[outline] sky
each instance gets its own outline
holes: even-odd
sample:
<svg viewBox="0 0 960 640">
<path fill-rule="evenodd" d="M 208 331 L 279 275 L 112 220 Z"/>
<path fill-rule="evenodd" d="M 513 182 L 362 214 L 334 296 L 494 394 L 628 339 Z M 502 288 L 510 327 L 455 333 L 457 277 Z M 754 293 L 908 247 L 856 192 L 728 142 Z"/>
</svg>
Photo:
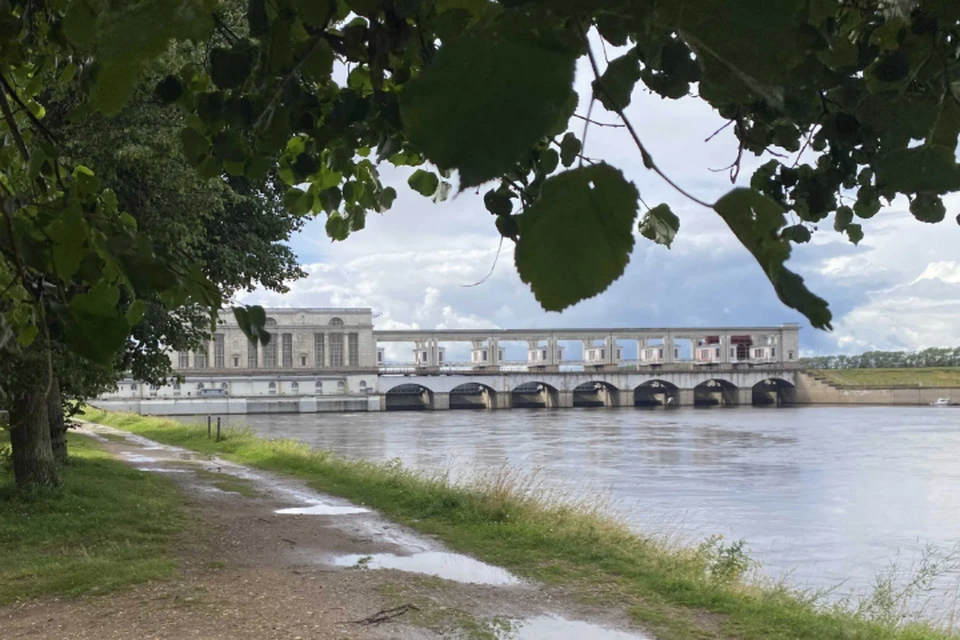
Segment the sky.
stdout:
<svg viewBox="0 0 960 640">
<path fill-rule="evenodd" d="M 811 355 L 960 345 L 960 228 L 954 218 L 960 211 L 960 196 L 948 197 L 946 221 L 932 225 L 913 220 L 905 201 L 896 201 L 863 224 L 865 236 L 857 247 L 832 229 L 832 220 L 823 221 L 810 244 L 796 246 L 788 267 L 803 276 L 809 288 L 830 303 L 834 318 L 832 333 L 813 329 L 803 316 L 781 303 L 758 265 L 715 212 L 693 203 L 643 167 L 639 153 L 624 129 L 590 126 L 584 153 L 620 168 L 650 206 L 666 201 L 681 218 L 681 228 L 671 250 L 636 235 L 636 244 L 625 273 L 605 292 L 559 313 L 544 313 L 513 265 L 513 242 L 505 239 L 498 259 L 499 235 L 480 195 L 468 190 L 439 205 L 411 191 L 405 183 L 412 170 L 382 165 L 380 177 L 400 194 L 390 212 L 368 215 L 367 228 L 336 244 L 325 235 L 323 218 L 309 222 L 290 242 L 309 276 L 291 284 L 285 295 L 257 290 L 240 296 L 239 302 L 276 307 L 371 307 L 376 315 L 375 328 L 473 328 L 765 326 L 797 321 L 801 326 L 801 354 Z M 746 157 L 737 185 L 724 170 L 736 156 L 737 142 L 729 129 L 706 141 L 725 122 L 699 99 L 666 100 L 637 89 L 627 113 L 661 170 L 700 199 L 711 201 L 736 186 L 747 186 L 753 169 L 770 158 Z M 584 114 L 589 81 L 581 67 L 576 81 Z M 592 118 L 613 124 L 617 117 L 596 104 Z"/>
</svg>

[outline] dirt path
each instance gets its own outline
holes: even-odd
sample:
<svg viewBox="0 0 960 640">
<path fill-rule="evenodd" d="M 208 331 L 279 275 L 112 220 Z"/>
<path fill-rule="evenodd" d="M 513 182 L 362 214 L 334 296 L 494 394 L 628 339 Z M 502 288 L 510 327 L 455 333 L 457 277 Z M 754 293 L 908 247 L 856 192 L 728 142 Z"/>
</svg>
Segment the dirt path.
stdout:
<svg viewBox="0 0 960 640">
<path fill-rule="evenodd" d="M 285 478 L 163 445 L 108 427 L 87 424 L 82 433 L 100 440 L 120 459 L 144 471 L 168 474 L 181 488 L 194 523 L 177 543 L 182 565 L 178 579 L 144 585 L 110 596 L 33 602 L 0 609 L 0 626 L 4 640 L 57 638 L 149 640 L 191 638 L 245 640 L 495 638 L 522 640 L 643 640 L 651 637 L 626 630 L 626 614 L 587 605 L 563 590 L 522 581 L 503 570 L 448 551 L 435 541 L 399 526 L 362 507 L 315 492 L 294 479 Z M 379 617 L 389 619 L 369 625 L 355 622 Z"/>
</svg>

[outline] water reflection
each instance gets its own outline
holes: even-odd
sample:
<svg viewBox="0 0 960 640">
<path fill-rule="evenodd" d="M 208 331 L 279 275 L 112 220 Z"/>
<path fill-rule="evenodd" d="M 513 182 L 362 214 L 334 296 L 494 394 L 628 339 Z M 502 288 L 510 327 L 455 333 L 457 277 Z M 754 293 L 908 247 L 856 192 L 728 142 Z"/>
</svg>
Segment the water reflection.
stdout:
<svg viewBox="0 0 960 640">
<path fill-rule="evenodd" d="M 791 572 L 791 580 L 802 585 L 832 585 L 846 579 L 849 587 L 863 589 L 896 557 L 909 564 L 928 542 L 947 549 L 960 539 L 960 412 L 915 408 L 811 407 L 807 408 L 650 411 L 617 409 L 413 412 L 368 414 L 244 416 L 233 421 L 250 424 L 262 436 L 294 438 L 350 456 L 383 460 L 399 457 L 410 467 L 464 474 L 505 465 L 528 471 L 539 468 L 542 480 L 581 490 L 610 490 L 612 499 L 640 529 L 655 530 L 678 523 L 694 534 L 720 533 L 729 538 L 746 538 L 752 551 L 773 576 Z"/>
</svg>

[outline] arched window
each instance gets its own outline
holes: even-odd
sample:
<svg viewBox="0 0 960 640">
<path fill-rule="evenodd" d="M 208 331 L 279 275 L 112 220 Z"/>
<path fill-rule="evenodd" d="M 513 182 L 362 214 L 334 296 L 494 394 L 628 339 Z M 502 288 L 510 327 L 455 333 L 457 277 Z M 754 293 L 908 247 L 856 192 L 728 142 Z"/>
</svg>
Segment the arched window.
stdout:
<svg viewBox="0 0 960 640">
<path fill-rule="evenodd" d="M 277 393 L 277 386 L 275 382 L 270 382 L 268 386 L 268 393 L 271 395 L 276 395 Z"/>
<path fill-rule="evenodd" d="M 220 387 L 221 389 L 226 390 L 229 388 L 228 383 L 224 382 L 220 384 Z"/>
<path fill-rule="evenodd" d="M 323 384 L 321 380 L 316 380 L 315 383 L 315 395 L 319 395 L 318 396 L 323 394 Z"/>
<path fill-rule="evenodd" d="M 291 392 L 295 394 L 299 393 L 299 386 L 298 382 L 292 382 L 291 385 Z"/>
<path fill-rule="evenodd" d="M 341 318 L 337 317 L 333 317 L 329 322 L 329 326 L 342 327 L 344 326 L 344 322 Z"/>
<path fill-rule="evenodd" d="M 137 389 L 137 385 L 135 382 L 130 384 L 131 391 L 136 391 Z"/>
<path fill-rule="evenodd" d="M 345 391 L 345 382 L 343 381 L 338 381 L 337 386 L 338 393 L 343 394 Z"/>
<path fill-rule="evenodd" d="M 360 393 L 366 393 L 367 391 L 367 385 L 365 381 L 361 380 L 359 384 L 359 389 Z"/>
<path fill-rule="evenodd" d="M 204 389 L 204 384 L 202 383 L 198 383 L 196 387 L 198 391 Z"/>
</svg>

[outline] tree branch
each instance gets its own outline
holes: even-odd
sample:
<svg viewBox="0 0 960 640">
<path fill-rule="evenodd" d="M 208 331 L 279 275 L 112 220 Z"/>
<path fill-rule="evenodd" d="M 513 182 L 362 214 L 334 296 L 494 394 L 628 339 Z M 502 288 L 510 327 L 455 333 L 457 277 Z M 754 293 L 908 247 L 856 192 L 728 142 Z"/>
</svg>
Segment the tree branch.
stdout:
<svg viewBox="0 0 960 640">
<path fill-rule="evenodd" d="M 5 90 L 0 90 L 0 110 L 14 139 L 16 145 L 25 162 L 29 162 L 30 155 L 22 136 L 11 109 Z"/>
<path fill-rule="evenodd" d="M 617 123 L 606 123 L 593 120 L 586 116 L 583 116 L 575 113 L 571 116 L 588 122 L 591 124 L 602 127 L 617 128 L 625 128 L 625 125 Z"/>
<path fill-rule="evenodd" d="M 59 144 L 59 139 L 46 126 L 40 119 L 36 117 L 33 113 L 18 95 L 15 89 L 6 78 L 4 73 L 0 72 L 0 83 L 6 90 L 35 126 L 46 138 L 52 142 Z"/>
<path fill-rule="evenodd" d="M 616 102 L 607 90 L 603 83 L 595 55 L 590 44 L 587 31 L 583 30 L 582 35 L 584 39 L 589 60 L 598 86 L 605 95 L 627 129 L 639 150 L 645 166 L 653 171 L 677 191 L 692 201 L 705 207 L 713 209 L 713 205 L 692 195 L 676 183 L 659 168 L 642 142 L 632 124 L 625 114 L 622 107 Z"/>
</svg>

